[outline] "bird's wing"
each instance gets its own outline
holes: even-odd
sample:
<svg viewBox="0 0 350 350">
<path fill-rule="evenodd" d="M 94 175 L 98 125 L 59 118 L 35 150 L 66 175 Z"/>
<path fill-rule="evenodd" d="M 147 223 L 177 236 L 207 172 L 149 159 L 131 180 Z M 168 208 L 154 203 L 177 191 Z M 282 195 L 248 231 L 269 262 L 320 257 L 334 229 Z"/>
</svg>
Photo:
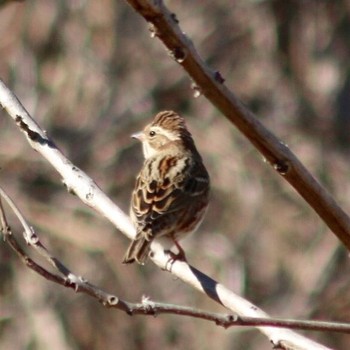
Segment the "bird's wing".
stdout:
<svg viewBox="0 0 350 350">
<path fill-rule="evenodd" d="M 165 216 L 176 215 L 176 213 L 190 207 L 192 203 L 196 203 L 197 197 L 207 196 L 209 191 L 209 176 L 204 166 L 201 161 L 190 163 L 188 159 L 179 159 L 175 157 L 168 156 L 160 161 L 151 160 L 145 164 L 136 180 L 135 189 L 132 197 L 131 208 L 137 223 L 137 231 L 149 232 L 152 235 L 156 234 L 153 229 L 157 219 L 162 215 L 165 220 Z"/>
</svg>

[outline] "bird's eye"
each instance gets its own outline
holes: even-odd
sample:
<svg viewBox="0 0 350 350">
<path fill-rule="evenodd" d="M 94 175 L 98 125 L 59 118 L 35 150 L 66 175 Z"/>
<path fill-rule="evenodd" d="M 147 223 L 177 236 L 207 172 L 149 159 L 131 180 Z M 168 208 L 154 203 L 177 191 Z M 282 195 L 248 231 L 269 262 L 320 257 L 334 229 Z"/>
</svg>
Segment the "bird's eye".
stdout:
<svg viewBox="0 0 350 350">
<path fill-rule="evenodd" d="M 152 137 L 154 137 L 156 134 L 156 132 L 152 130 L 152 131 L 149 132 L 149 136 Z"/>
</svg>

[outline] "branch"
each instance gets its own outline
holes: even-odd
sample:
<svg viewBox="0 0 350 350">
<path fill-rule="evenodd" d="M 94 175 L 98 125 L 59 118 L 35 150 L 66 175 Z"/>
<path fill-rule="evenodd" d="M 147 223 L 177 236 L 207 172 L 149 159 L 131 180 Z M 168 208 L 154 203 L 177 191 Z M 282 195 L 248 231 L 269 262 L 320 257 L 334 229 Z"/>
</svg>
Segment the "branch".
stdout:
<svg viewBox="0 0 350 350">
<path fill-rule="evenodd" d="M 173 58 L 182 66 L 197 85 L 195 89 L 196 94 L 202 94 L 238 128 L 257 149 L 276 171 L 286 179 L 316 212 L 350 252 L 350 218 L 340 207 L 330 193 L 315 179 L 286 145 L 260 123 L 260 122 L 238 99 L 224 84 L 224 80 L 220 73 L 208 67 L 198 53 L 189 38 L 184 34 L 174 13 L 168 10 L 161 0 L 156 1 L 142 0 L 126 0 L 133 8 L 151 24 L 151 37 L 157 36 L 164 44 Z"/>
<path fill-rule="evenodd" d="M 78 277 L 71 272 L 69 270 L 62 262 L 52 256 L 41 242 L 38 236 L 28 224 L 18 208 L 4 190 L 0 188 L 0 220 L 1 230 L 4 236 L 4 239 L 11 247 L 21 259 L 24 264 L 31 269 L 46 279 L 66 287 L 74 289 L 77 292 L 82 292 L 96 298 L 105 306 L 112 306 L 129 313 L 129 308 L 126 303 L 115 296 L 103 291 L 90 283 L 82 277 Z M 62 276 L 52 273 L 30 258 L 21 247 L 13 235 L 10 227 L 6 218 L 5 212 L 2 204 L 1 197 L 4 198 L 21 223 L 24 229 L 24 238 L 28 245 L 32 247 L 54 267 Z"/>
<path fill-rule="evenodd" d="M 206 320 L 213 322 L 217 325 L 226 329 L 234 326 L 273 327 L 319 331 L 329 331 L 345 333 L 350 333 L 350 324 L 315 321 L 307 321 L 287 319 L 280 319 L 248 317 L 233 315 L 225 315 L 218 313 L 204 311 L 189 307 L 156 302 L 152 301 L 148 297 L 143 297 L 141 303 L 135 303 L 127 302 L 114 295 L 110 294 L 91 284 L 81 277 L 77 278 L 66 268 L 62 269 L 63 264 L 49 253 L 44 245 L 40 242 L 39 237 L 28 223 L 18 208 L 4 190 L 0 188 L 0 224 L 5 240 L 21 259 L 25 265 L 46 279 L 61 285 L 65 287 L 72 288 L 77 292 L 81 292 L 93 297 L 102 303 L 104 306 L 117 309 L 125 312 L 129 315 L 137 315 L 154 316 L 162 314 L 173 314 Z M 6 218 L 5 211 L 2 204 L 1 197 L 3 197 L 6 201 L 21 223 L 24 229 L 24 238 L 28 245 L 36 249 L 48 262 L 54 266 L 57 271 L 64 275 L 64 279 L 60 276 L 50 272 L 30 258 L 20 246 L 13 234 Z M 30 235 L 36 237 L 28 239 L 28 228 L 30 228 Z M 53 259 L 56 263 L 51 263 Z"/>
<path fill-rule="evenodd" d="M 134 236 L 135 232 L 128 216 L 111 201 L 100 189 L 96 183 L 81 170 L 75 166 L 61 153 L 54 143 L 31 117 L 15 96 L 0 79 L 0 103 L 3 107 L 14 120 L 33 148 L 49 161 L 52 166 L 60 173 L 69 192 L 73 192 L 85 203 L 107 218 L 123 233 L 130 238 Z M 169 271 L 175 276 L 208 296 L 212 299 L 235 313 L 245 317 L 270 318 L 267 314 L 256 306 L 242 298 L 200 271 L 183 261 L 175 260 L 170 267 L 168 261 L 171 257 L 158 242 L 153 242 L 151 247 L 153 252 L 152 261 L 163 270 Z M 327 349 L 327 348 L 289 330 L 271 327 L 259 327 L 260 331 L 264 333 L 275 345 L 287 344 L 292 349 L 291 344 L 297 348 L 312 350 Z M 92 293 L 90 286 L 84 284 L 82 279 L 72 274 L 72 279 L 75 288 L 78 284 L 78 290 L 84 285 L 87 289 L 88 294 Z M 70 281 L 68 271 L 68 282 Z"/>
</svg>

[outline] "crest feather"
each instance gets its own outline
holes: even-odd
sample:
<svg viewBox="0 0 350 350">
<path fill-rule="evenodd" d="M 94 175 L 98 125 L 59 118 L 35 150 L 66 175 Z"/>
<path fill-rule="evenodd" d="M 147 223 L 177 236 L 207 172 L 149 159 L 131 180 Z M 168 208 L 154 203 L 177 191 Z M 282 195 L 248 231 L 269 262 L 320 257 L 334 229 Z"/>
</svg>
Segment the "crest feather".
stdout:
<svg viewBox="0 0 350 350">
<path fill-rule="evenodd" d="M 187 131 L 187 130 L 184 118 L 180 117 L 178 114 L 173 111 L 162 111 L 156 115 L 151 125 L 154 126 L 158 126 L 166 130 L 175 131 Z"/>
</svg>

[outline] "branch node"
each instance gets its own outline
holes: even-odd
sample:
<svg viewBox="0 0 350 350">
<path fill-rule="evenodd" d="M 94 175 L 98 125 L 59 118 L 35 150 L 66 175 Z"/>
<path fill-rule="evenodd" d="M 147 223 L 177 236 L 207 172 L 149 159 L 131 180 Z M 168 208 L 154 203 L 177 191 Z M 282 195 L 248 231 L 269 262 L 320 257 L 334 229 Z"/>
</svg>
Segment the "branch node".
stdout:
<svg viewBox="0 0 350 350">
<path fill-rule="evenodd" d="M 290 344 L 290 342 L 285 340 L 279 340 L 277 343 L 273 341 L 271 341 L 271 342 L 273 346 L 273 350 L 291 350 L 296 349 L 295 344 Z"/>
<path fill-rule="evenodd" d="M 227 315 L 227 321 L 231 323 L 234 323 L 238 321 L 239 320 L 239 316 L 238 315 L 234 315 L 231 314 Z"/>
<path fill-rule="evenodd" d="M 223 84 L 225 81 L 225 79 L 224 79 L 219 71 L 215 71 L 214 76 L 214 78 L 218 83 Z"/>
<path fill-rule="evenodd" d="M 5 225 L 5 226 L 1 228 L 1 231 L 3 235 L 3 241 L 6 242 L 7 240 L 7 236 L 8 236 L 12 235 L 12 231 L 10 226 L 9 225 Z"/>
<path fill-rule="evenodd" d="M 90 187 L 89 191 L 85 196 L 85 197 L 87 201 L 92 201 L 94 197 L 94 193 L 91 187 Z"/>
<path fill-rule="evenodd" d="M 75 292 L 78 292 L 79 290 L 79 286 L 87 282 L 87 280 L 80 276 L 77 276 L 71 273 L 70 272 L 66 278 L 67 284 L 68 284 L 74 288 Z"/>
<path fill-rule="evenodd" d="M 38 132 L 31 129 L 30 128 L 26 122 L 25 123 L 23 119 L 21 116 L 17 115 L 15 119 L 15 121 L 20 128 L 27 136 L 31 141 L 39 143 L 42 145 L 46 145 L 50 147 L 55 147 L 53 143 L 53 142 L 48 139 L 41 136 Z"/>
<path fill-rule="evenodd" d="M 200 97 L 202 95 L 202 91 L 200 87 L 195 83 L 194 82 L 191 84 L 191 88 L 193 91 L 193 97 L 196 98 Z"/>
<path fill-rule="evenodd" d="M 234 315 L 230 314 L 228 315 L 227 315 L 223 318 L 219 318 L 215 321 L 216 325 L 221 326 L 226 329 L 233 325 L 232 324 L 237 322 L 239 320 L 239 316 L 238 315 Z"/>
<path fill-rule="evenodd" d="M 169 51 L 169 55 L 177 62 L 181 64 L 182 63 L 185 61 L 187 55 L 184 49 L 183 48 L 178 46 L 173 48 Z"/>
<path fill-rule="evenodd" d="M 35 232 L 33 227 L 31 225 L 30 227 L 30 231 L 29 233 L 27 229 L 24 233 L 24 235 L 23 233 L 27 245 L 31 246 L 35 246 L 39 241 L 39 238 Z"/>
<path fill-rule="evenodd" d="M 63 178 L 62 181 L 63 184 L 66 188 L 68 193 L 73 195 L 76 196 L 77 196 L 76 192 L 75 191 L 72 187 L 68 185 L 66 181 Z"/>
<path fill-rule="evenodd" d="M 171 15 L 170 16 L 173 21 L 177 24 L 179 24 L 179 19 L 178 21 L 177 17 L 175 13 L 171 13 Z"/>
<path fill-rule="evenodd" d="M 141 302 L 144 308 L 144 312 L 147 314 L 157 315 L 156 314 L 155 308 L 155 304 L 154 302 L 150 300 L 150 297 L 143 295 L 142 298 Z"/>
<path fill-rule="evenodd" d="M 279 160 L 274 163 L 273 162 L 273 167 L 280 175 L 284 176 L 289 172 L 290 168 L 290 163 L 286 160 Z"/>
<path fill-rule="evenodd" d="M 132 316 L 133 316 L 133 310 L 129 308 L 129 309 L 126 310 L 127 315 Z"/>
<path fill-rule="evenodd" d="M 154 25 L 153 23 L 149 23 L 149 30 L 151 38 L 155 38 L 155 37 L 159 36 L 159 34 L 158 30 Z"/>
<path fill-rule="evenodd" d="M 108 296 L 107 300 L 108 306 L 114 306 L 118 304 L 119 302 L 119 298 L 113 295 L 109 295 L 111 296 Z"/>
</svg>

